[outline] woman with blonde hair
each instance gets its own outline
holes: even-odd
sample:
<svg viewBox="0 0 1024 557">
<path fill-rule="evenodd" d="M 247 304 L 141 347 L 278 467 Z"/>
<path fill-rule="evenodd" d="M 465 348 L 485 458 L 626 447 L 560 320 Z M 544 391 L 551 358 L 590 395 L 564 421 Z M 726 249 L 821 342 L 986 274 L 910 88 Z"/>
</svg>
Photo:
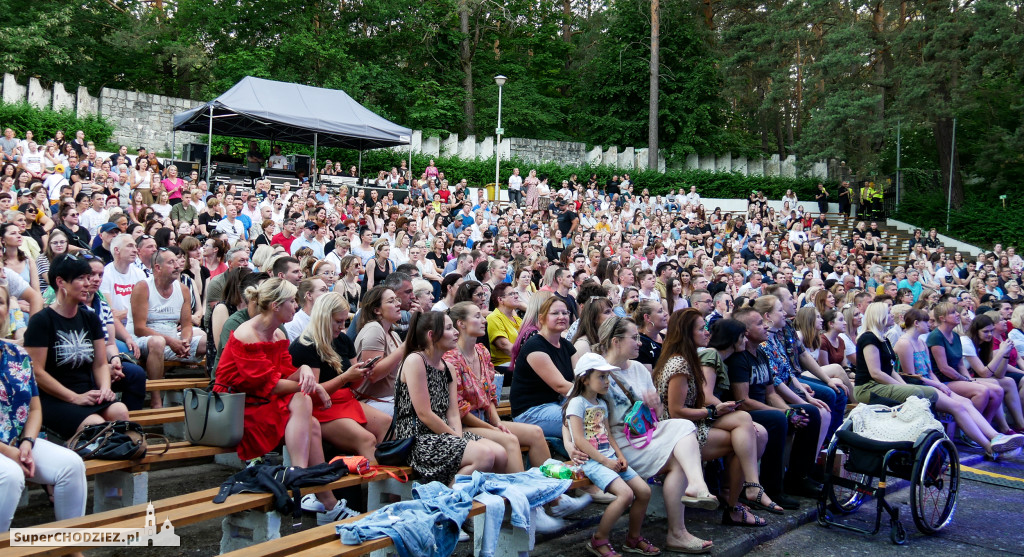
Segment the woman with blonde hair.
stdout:
<svg viewBox="0 0 1024 557">
<path fill-rule="evenodd" d="M 331 400 L 330 407 L 314 407 L 313 416 L 320 422 L 323 439 L 343 451 L 363 456 L 374 462 L 375 447 L 383 438 L 392 420 L 388 415 L 356 399 L 351 390 L 361 385 L 370 368 L 361 363 L 351 362 L 356 355 L 353 341 L 343 333 L 351 309 L 341 293 L 329 293 L 321 296 L 314 302 L 309 322 L 302 334 L 291 344 L 289 351 L 294 365 L 308 365 Z"/>
<path fill-rule="evenodd" d="M 386 239 L 378 239 L 373 246 L 374 256 L 371 260 L 367 262 L 367 269 L 365 276 L 366 290 L 372 289 L 375 285 L 382 284 L 388 275 L 396 270 L 395 264 L 390 259 L 390 253 L 391 247 Z"/>
<path fill-rule="evenodd" d="M 359 279 L 364 270 L 360 256 L 350 254 L 343 257 L 340 263 L 338 292 L 344 295 L 350 307 L 359 307 L 363 294 L 363 289 Z"/>
<path fill-rule="evenodd" d="M 243 392 L 247 394 L 246 401 L 244 434 L 236 452 L 243 461 L 258 458 L 277 447 L 283 439 L 293 465 L 304 468 L 325 462 L 319 422 L 313 417 L 313 407 L 331 407 L 331 397 L 317 381 L 316 376 L 308 365 L 294 366 L 288 350 L 288 340 L 280 327 L 292 319 L 298 308 L 295 298 L 297 287 L 286 281 L 275 277 L 245 291 L 245 297 L 255 302 L 258 313 L 233 331 L 222 351 L 217 370 L 217 383 L 213 386 L 216 392 Z M 317 515 L 318 525 L 335 521 L 343 509 L 329 490 L 318 493 L 316 497 L 327 511 Z"/>
</svg>

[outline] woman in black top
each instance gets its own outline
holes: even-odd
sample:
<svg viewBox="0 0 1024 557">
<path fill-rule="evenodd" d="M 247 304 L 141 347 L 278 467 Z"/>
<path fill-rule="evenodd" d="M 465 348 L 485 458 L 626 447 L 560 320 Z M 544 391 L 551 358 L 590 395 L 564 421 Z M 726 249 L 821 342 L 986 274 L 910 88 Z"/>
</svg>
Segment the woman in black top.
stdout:
<svg viewBox="0 0 1024 557">
<path fill-rule="evenodd" d="M 395 270 L 393 262 L 389 259 L 390 255 L 390 243 L 385 239 L 379 239 L 374 245 L 374 252 L 375 256 L 367 263 L 368 267 L 364 283 L 366 292 L 367 291 L 377 285 L 382 285 L 389 274 Z"/>
<path fill-rule="evenodd" d="M 374 457 L 375 447 L 383 438 L 391 422 L 389 415 L 355 399 L 351 388 L 360 386 L 369 368 L 362 364 L 351 365 L 356 353 L 354 342 L 343 332 L 351 309 L 342 294 L 331 292 L 318 297 L 311 310 L 310 321 L 303 333 L 288 347 L 294 366 L 308 365 L 331 398 L 331 404 L 329 408 L 318 407 L 313 409 L 313 416 L 320 422 L 323 439 L 344 452 L 363 456 L 372 461 Z"/>
<path fill-rule="evenodd" d="M 669 315 L 661 301 L 645 300 L 639 302 L 632 316 L 634 320 L 638 325 L 640 346 L 639 355 L 636 360 L 645 365 L 650 371 L 660 357 L 663 338 L 662 332 L 667 326 Z"/>
<path fill-rule="evenodd" d="M 568 340 L 561 338 L 561 334 L 566 330 L 569 324 L 569 312 L 563 301 L 551 296 L 541 304 L 537 319 L 539 330 L 522 344 L 516 359 L 510 391 L 510 400 L 513 420 L 519 423 L 526 423 L 540 426 L 546 437 L 562 438 L 561 402 L 572 387 L 573 367 L 578 358 L 576 350 Z"/>
<path fill-rule="evenodd" d="M 112 373 L 106 354 L 104 332 L 98 316 L 90 311 L 82 311 L 80 305 L 88 301 L 91 266 L 85 259 L 66 255 L 56 259 L 51 267 L 49 280 L 56 290 L 55 302 L 32 317 L 25 334 L 25 348 L 31 358 L 40 391 L 44 426 L 54 430 L 62 437 L 69 438 L 86 425 L 98 424 L 105 421 L 129 419 L 127 406 L 119 402 L 111 389 Z"/>
<path fill-rule="evenodd" d="M 854 395 L 858 402 L 867 403 L 879 403 L 871 400 L 872 394 L 883 399 L 882 404 L 891 403 L 900 404 L 912 395 L 927 399 L 935 406 L 937 399 L 937 392 L 931 387 L 906 384 L 899 375 L 893 373 L 897 357 L 883 332 L 893 324 L 893 318 L 887 304 L 883 302 L 876 302 L 869 305 L 865 312 L 863 322 L 865 330 L 857 339 Z"/>
<path fill-rule="evenodd" d="M 59 224 L 56 228 L 67 234 L 69 241 L 69 252 L 74 253 L 89 249 L 91 236 L 87 229 L 79 225 L 79 212 L 74 203 L 62 203 L 59 210 Z"/>
</svg>

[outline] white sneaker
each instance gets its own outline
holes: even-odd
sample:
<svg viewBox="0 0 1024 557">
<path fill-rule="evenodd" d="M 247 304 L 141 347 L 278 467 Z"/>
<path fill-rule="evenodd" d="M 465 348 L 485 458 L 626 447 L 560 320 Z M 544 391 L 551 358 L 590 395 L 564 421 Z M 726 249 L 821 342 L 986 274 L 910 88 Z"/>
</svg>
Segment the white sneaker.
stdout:
<svg viewBox="0 0 1024 557">
<path fill-rule="evenodd" d="M 349 518 L 360 515 L 359 513 L 351 509 L 347 508 L 347 503 L 345 499 L 341 499 L 337 503 L 334 508 L 329 511 L 317 512 L 317 525 L 321 526 Z"/>
<path fill-rule="evenodd" d="M 471 536 L 463 530 L 461 529 L 460 528 L 458 542 L 461 543 L 467 542 L 471 540 Z"/>
<path fill-rule="evenodd" d="M 567 495 L 563 495 L 558 498 L 553 506 L 549 507 L 550 516 L 557 518 L 567 516 L 575 513 L 590 505 L 593 501 L 592 496 L 588 493 L 584 493 L 582 496 L 574 498 Z"/>
<path fill-rule="evenodd" d="M 1024 445 L 1024 435 L 1018 434 L 1000 434 L 991 441 L 992 450 L 999 453 L 1012 451 Z"/>
<path fill-rule="evenodd" d="M 537 507 L 532 509 L 532 522 L 537 533 L 544 534 L 551 534 L 556 533 L 562 530 L 566 527 L 565 522 L 559 518 L 554 518 L 545 513 L 543 507 Z"/>
<path fill-rule="evenodd" d="M 317 499 L 315 494 L 310 493 L 302 497 L 300 506 L 303 511 L 309 512 L 322 513 L 326 510 L 322 502 Z"/>
</svg>

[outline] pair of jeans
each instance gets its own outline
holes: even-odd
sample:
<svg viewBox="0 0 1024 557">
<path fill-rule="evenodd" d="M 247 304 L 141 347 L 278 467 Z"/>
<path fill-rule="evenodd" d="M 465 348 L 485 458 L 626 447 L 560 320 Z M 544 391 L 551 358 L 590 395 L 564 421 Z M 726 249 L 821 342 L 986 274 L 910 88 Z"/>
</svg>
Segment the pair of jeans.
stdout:
<svg viewBox="0 0 1024 557">
<path fill-rule="evenodd" d="M 356 522 L 336 526 L 336 531 L 344 545 L 357 545 L 366 541 L 386 536 L 393 540 L 396 551 L 400 557 L 447 557 L 452 554 L 458 541 L 461 526 L 468 516 L 473 500 L 467 491 L 454 490 L 436 481 L 425 485 L 416 485 L 412 488 L 414 500 L 397 502 L 386 506 Z"/>
<path fill-rule="evenodd" d="M 486 507 L 484 518 L 484 531 L 476 533 L 481 536 L 480 557 L 492 557 L 497 547 L 498 537 L 505 512 L 505 499 L 509 502 L 511 511 L 510 524 L 515 527 L 530 530 L 532 513 L 531 509 L 536 508 L 555 500 L 565 492 L 571 484 L 571 480 L 554 479 L 543 475 L 538 468 L 532 468 L 523 472 L 511 474 L 482 473 L 476 470 L 472 475 L 457 475 L 453 487 L 457 490 L 464 490 Z M 545 464 L 560 464 L 558 460 L 549 459 Z"/>
<path fill-rule="evenodd" d="M 522 205 L 523 197 L 521 189 L 508 189 L 509 200 L 515 207 L 519 207 Z"/>
<path fill-rule="evenodd" d="M 112 391 L 121 393 L 121 402 L 124 403 L 129 411 L 143 409 L 146 392 L 146 384 L 147 376 L 145 370 L 140 366 L 127 362 L 122 362 L 124 377 L 112 383 L 111 388 Z"/>
<path fill-rule="evenodd" d="M 810 378 L 801 375 L 797 378 L 801 383 L 805 384 L 812 388 L 815 398 L 821 400 L 827 404 L 831 412 L 831 421 L 826 431 L 825 444 L 829 443 L 835 432 L 842 423 L 848 401 L 845 391 L 836 391 L 826 384 L 816 378 Z"/>
<path fill-rule="evenodd" d="M 560 403 L 548 403 L 533 407 L 513 418 L 514 422 L 540 426 L 546 437 L 562 438 L 562 409 Z"/>
<path fill-rule="evenodd" d="M 783 412 L 776 410 L 754 410 L 749 412 L 753 421 L 761 425 L 766 429 L 768 438 L 765 449 L 761 457 L 760 468 L 760 477 L 761 483 L 770 497 L 775 496 L 783 492 L 783 478 L 785 467 L 783 460 L 788 428 L 787 421 Z"/>
<path fill-rule="evenodd" d="M 36 440 L 32 453 L 35 464 L 35 475 L 30 481 L 38 484 L 54 486 L 54 508 L 56 521 L 80 517 L 85 514 L 88 493 L 84 462 L 77 454 L 61 446 L 41 438 Z M 8 532 L 13 517 L 25 486 L 26 479 L 20 465 L 10 458 L 0 456 L 0 525 L 0 533 Z"/>
</svg>

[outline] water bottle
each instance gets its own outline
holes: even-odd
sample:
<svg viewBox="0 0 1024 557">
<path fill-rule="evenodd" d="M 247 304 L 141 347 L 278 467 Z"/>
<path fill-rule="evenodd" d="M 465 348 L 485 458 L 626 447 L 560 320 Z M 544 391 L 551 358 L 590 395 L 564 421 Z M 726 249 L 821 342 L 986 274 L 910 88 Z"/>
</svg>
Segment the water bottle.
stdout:
<svg viewBox="0 0 1024 557">
<path fill-rule="evenodd" d="M 540 467 L 540 471 L 547 477 L 558 479 L 573 479 L 573 470 L 569 467 L 561 463 L 554 463 L 552 464 L 545 464 Z"/>
</svg>

